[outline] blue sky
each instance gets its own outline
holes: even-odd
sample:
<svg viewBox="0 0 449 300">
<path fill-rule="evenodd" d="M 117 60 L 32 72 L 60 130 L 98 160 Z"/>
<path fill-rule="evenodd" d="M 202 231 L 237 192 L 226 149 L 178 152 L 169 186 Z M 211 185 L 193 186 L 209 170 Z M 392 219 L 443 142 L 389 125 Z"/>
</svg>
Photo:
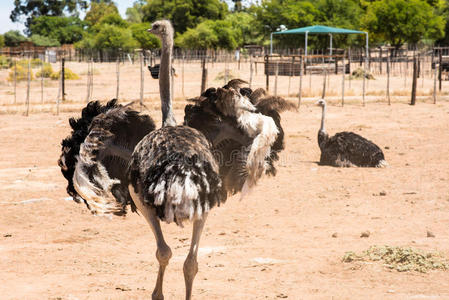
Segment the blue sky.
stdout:
<svg viewBox="0 0 449 300">
<path fill-rule="evenodd" d="M 14 23 L 10 20 L 9 16 L 14 7 L 14 0 L 0 0 L 0 35 L 10 30 L 18 30 L 23 31 L 25 25 L 18 23 Z M 116 5 L 117 5 L 121 15 L 125 18 L 126 17 L 125 13 L 127 8 L 132 6 L 135 0 L 115 0 Z"/>
</svg>

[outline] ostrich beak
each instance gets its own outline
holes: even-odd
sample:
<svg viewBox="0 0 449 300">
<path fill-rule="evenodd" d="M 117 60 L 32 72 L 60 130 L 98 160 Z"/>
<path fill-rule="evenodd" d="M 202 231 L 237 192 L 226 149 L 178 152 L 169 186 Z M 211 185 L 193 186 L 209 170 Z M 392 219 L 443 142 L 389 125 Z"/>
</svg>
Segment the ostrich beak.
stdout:
<svg viewBox="0 0 449 300">
<path fill-rule="evenodd" d="M 148 28 L 150 29 L 147 29 L 147 33 L 148 32 L 152 33 L 152 28 Z"/>
</svg>

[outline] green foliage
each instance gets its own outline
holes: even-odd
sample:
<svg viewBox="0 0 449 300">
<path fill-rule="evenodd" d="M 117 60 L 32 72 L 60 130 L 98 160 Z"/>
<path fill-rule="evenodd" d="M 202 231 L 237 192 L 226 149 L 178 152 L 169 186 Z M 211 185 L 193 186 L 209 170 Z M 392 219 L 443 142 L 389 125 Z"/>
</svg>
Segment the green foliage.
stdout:
<svg viewBox="0 0 449 300">
<path fill-rule="evenodd" d="M 17 69 L 16 70 L 16 80 L 19 81 L 23 81 L 27 80 L 28 76 L 28 67 L 24 67 L 21 65 L 17 64 L 16 67 L 16 68 L 13 67 L 9 73 L 7 80 L 10 81 L 14 81 L 14 69 Z M 32 70 L 30 68 L 30 80 L 33 80 L 34 78 Z"/>
<path fill-rule="evenodd" d="M 394 269 L 400 272 L 411 271 L 416 271 L 424 273 L 430 270 L 440 269 L 445 270 L 449 268 L 449 262 L 439 254 L 430 252 L 427 253 L 421 250 L 407 247 L 397 247 L 385 246 L 381 247 L 377 246 L 371 246 L 369 249 L 359 254 L 352 252 L 347 252 L 342 259 L 342 261 L 348 263 L 356 261 L 382 261 L 384 265 L 390 269 Z"/>
<path fill-rule="evenodd" d="M 10 15 L 10 19 L 14 22 L 20 21 L 22 16 L 26 18 L 25 24 L 27 28 L 27 34 L 31 34 L 30 29 L 33 19 L 37 18 L 41 16 L 64 16 L 64 13 L 67 12 L 74 15 L 77 15 L 79 10 L 86 10 L 88 1 L 84 0 L 62 0 L 58 1 L 52 0 L 14 0 L 14 8 Z"/>
<path fill-rule="evenodd" d="M 4 47 L 5 45 L 5 40 L 4 36 L 0 34 L 0 48 Z"/>
<path fill-rule="evenodd" d="M 237 43 L 240 47 L 244 45 L 255 44 L 261 44 L 263 41 L 263 37 L 262 33 L 264 28 L 257 22 L 256 16 L 247 12 L 236 12 L 238 13 L 233 13 L 226 16 L 225 20 L 231 23 L 233 29 L 237 31 L 238 35 Z"/>
<path fill-rule="evenodd" d="M 52 68 L 51 64 L 47 63 L 44 63 L 44 64 L 40 70 L 36 73 L 36 78 L 40 78 L 42 77 L 46 78 L 50 78 L 51 76 L 54 72 Z"/>
<path fill-rule="evenodd" d="M 38 35 L 47 37 L 51 39 L 56 40 L 61 44 L 71 44 L 81 40 L 83 36 L 84 28 L 86 24 L 81 20 L 77 17 L 65 17 L 45 16 L 41 16 L 32 20 L 30 27 L 30 31 L 32 35 Z"/>
<path fill-rule="evenodd" d="M 124 20 L 122 18 L 118 13 L 112 13 L 102 17 L 97 25 L 94 26 L 102 26 L 106 24 L 113 25 L 124 28 L 128 27 L 128 23 Z"/>
<path fill-rule="evenodd" d="M 99 32 L 95 35 L 94 40 L 94 48 L 101 49 L 112 49 L 116 50 L 121 49 L 125 51 L 129 51 L 135 49 L 138 45 L 136 41 L 133 37 L 130 29 L 118 27 L 114 25 L 105 24 L 101 28 Z"/>
<path fill-rule="evenodd" d="M 106 1 L 96 2 L 92 1 L 90 5 L 90 9 L 89 10 L 86 14 L 84 21 L 85 21 L 91 26 L 93 26 L 99 22 L 101 18 L 102 18 L 107 15 L 113 14 L 117 14 L 119 13 L 117 8 L 115 4 L 111 2 L 104 2 Z"/>
<path fill-rule="evenodd" d="M 151 49 L 160 48 L 160 41 L 157 37 L 152 34 L 148 33 L 147 30 L 151 27 L 151 23 L 140 23 L 136 24 L 133 24 L 129 27 L 132 33 L 133 38 L 138 42 L 139 46 L 139 48 L 144 49 Z"/>
<path fill-rule="evenodd" d="M 208 20 L 201 23 L 193 29 L 189 29 L 183 34 L 176 39 L 176 44 L 181 47 L 192 49 L 234 49 L 237 47 L 240 34 L 238 30 L 234 29 L 229 21 L 221 20 Z"/>
<path fill-rule="evenodd" d="M 148 0 L 146 5 L 144 5 L 142 9 L 143 15 L 143 21 L 148 22 L 153 22 L 159 19 L 168 19 L 172 21 L 175 31 L 176 32 L 182 34 L 189 28 L 193 28 L 202 22 L 208 20 L 222 20 L 228 12 L 228 8 L 226 3 L 219 0 L 200 0 L 196 1 L 186 0 Z"/>
<path fill-rule="evenodd" d="M 422 0 L 380 0 L 370 3 L 368 6 L 367 13 L 364 18 L 363 22 L 368 30 L 374 34 L 373 38 L 381 41 L 383 40 L 388 42 L 397 49 L 405 43 L 415 44 L 423 38 L 436 39 L 443 37 L 444 33 L 445 20 L 440 16 L 435 15 L 434 10 L 428 3 Z"/>
<path fill-rule="evenodd" d="M 131 23 L 141 23 L 143 19 L 144 13 L 143 15 L 142 9 L 145 1 L 141 0 L 142 1 L 136 1 L 133 5 L 132 7 L 127 8 L 126 13 L 127 21 Z"/>
<path fill-rule="evenodd" d="M 77 80 L 81 78 L 69 68 L 65 68 L 64 71 L 64 79 L 67 80 Z M 61 75 L 61 71 L 57 71 L 59 72 L 53 72 L 50 76 L 50 77 L 52 80 L 56 80 L 60 79 Z"/>
<path fill-rule="evenodd" d="M 60 46 L 60 44 L 57 40 L 47 37 L 36 34 L 33 34 L 30 38 L 31 41 L 37 46 L 52 47 L 56 47 Z"/>
<path fill-rule="evenodd" d="M 0 69 L 6 69 L 10 68 L 13 64 L 12 60 L 11 59 L 11 58 L 1 55 L 0 56 Z"/>
<path fill-rule="evenodd" d="M 15 30 L 10 30 L 4 34 L 5 44 L 6 46 L 10 47 L 14 47 L 19 46 L 20 43 L 25 41 L 28 39 L 19 32 L 21 31 Z"/>
<path fill-rule="evenodd" d="M 320 15 L 320 11 L 314 6 L 312 2 L 307 1 L 285 0 L 274 0 L 270 1 L 263 1 L 261 6 L 255 6 L 249 10 L 255 14 L 259 23 L 262 24 L 265 35 L 264 40 L 269 44 L 269 34 L 277 30 L 281 24 L 290 29 L 295 28 L 315 25 L 319 19 Z M 293 38 L 286 36 L 279 36 L 274 39 L 274 43 L 278 43 L 286 46 L 293 47 L 303 45 L 303 39 L 297 37 Z"/>
</svg>

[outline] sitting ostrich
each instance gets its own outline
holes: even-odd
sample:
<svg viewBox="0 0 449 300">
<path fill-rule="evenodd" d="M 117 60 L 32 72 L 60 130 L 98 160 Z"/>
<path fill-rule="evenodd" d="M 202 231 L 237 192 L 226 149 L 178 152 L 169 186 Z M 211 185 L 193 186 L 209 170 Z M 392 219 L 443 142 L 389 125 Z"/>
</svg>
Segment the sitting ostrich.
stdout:
<svg viewBox="0 0 449 300">
<path fill-rule="evenodd" d="M 316 104 L 322 107 L 322 113 L 321 126 L 318 132 L 318 143 L 321 151 L 320 164 L 323 165 L 329 165 L 339 167 L 349 167 L 353 166 L 364 167 L 384 167 L 388 165 L 380 148 L 372 142 L 353 132 L 342 132 L 336 133 L 333 137 L 329 137 L 324 127 L 326 108 L 326 103 L 324 99 L 319 99 Z"/>
<path fill-rule="evenodd" d="M 63 173 L 69 182 L 68 192 L 77 200 L 83 200 L 94 214 L 124 214 L 128 205 L 142 213 L 149 223 L 156 238 L 157 248 L 156 256 L 159 262 L 159 271 L 152 299 L 163 299 L 162 286 L 164 273 L 172 252 L 164 239 L 159 221 L 174 222 L 181 226 L 186 221 L 193 221 L 192 243 L 184 267 L 187 300 L 191 298 L 193 280 L 198 270 L 197 255 L 200 236 L 210 208 L 223 203 L 230 194 L 247 191 L 255 185 L 263 173 L 275 175 L 274 161 L 278 160 L 278 154 L 284 147 L 279 113 L 293 106 L 283 99 L 262 95 L 254 95 L 250 89 L 240 87 L 246 83 L 240 80 L 231 81 L 225 88 L 211 89 L 195 100 L 195 105 L 186 106 L 185 126 L 177 126 L 172 109 L 170 71 L 173 40 L 173 29 L 169 21 L 154 22 L 150 31 L 161 38 L 163 47 L 161 57 L 160 86 L 163 127 L 155 131 L 154 122 L 147 116 L 141 115 L 127 106 L 120 106 L 115 103 L 108 103 L 105 107 L 99 106 L 88 116 L 83 112 L 83 118 L 71 122 L 73 130 L 72 136 L 63 141 L 63 152 L 59 161 Z"/>
</svg>

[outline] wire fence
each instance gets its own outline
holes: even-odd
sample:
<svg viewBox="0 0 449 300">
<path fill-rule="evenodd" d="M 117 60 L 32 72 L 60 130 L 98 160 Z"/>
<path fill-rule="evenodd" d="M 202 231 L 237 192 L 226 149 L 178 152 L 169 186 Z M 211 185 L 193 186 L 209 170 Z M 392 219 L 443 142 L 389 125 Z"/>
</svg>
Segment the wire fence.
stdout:
<svg viewBox="0 0 449 300">
<path fill-rule="evenodd" d="M 430 100 L 434 102 L 447 99 L 447 84 L 449 68 L 449 48 L 434 48 L 410 51 L 387 48 L 370 49 L 367 60 L 364 49 L 333 50 L 333 55 L 329 55 L 327 50 L 311 51 L 305 57 L 303 49 L 297 49 L 270 56 L 264 55 L 264 51 L 186 51 L 175 48 L 173 61 L 174 73 L 174 96 L 175 108 L 182 108 L 186 99 L 198 96 L 204 88 L 221 86 L 234 77 L 249 81 L 251 88 L 266 88 L 272 94 L 289 98 L 299 102 L 311 98 L 324 97 L 341 101 L 342 105 L 349 102 L 365 104 L 365 101 L 395 101 Z M 85 52 L 62 49 L 29 49 L 21 51 L 6 49 L 1 52 L 3 63 L 0 72 L 0 112 L 23 112 L 28 115 L 31 111 L 50 110 L 59 113 L 61 104 L 66 108 L 71 105 L 82 104 L 94 99 L 105 100 L 115 98 L 125 101 L 139 100 L 142 105 L 159 106 L 158 81 L 150 75 L 157 77 L 157 66 L 160 60 L 160 51 L 136 51 L 128 54 L 120 51 Z M 45 72 L 48 68 L 52 68 L 53 76 Z"/>
</svg>

